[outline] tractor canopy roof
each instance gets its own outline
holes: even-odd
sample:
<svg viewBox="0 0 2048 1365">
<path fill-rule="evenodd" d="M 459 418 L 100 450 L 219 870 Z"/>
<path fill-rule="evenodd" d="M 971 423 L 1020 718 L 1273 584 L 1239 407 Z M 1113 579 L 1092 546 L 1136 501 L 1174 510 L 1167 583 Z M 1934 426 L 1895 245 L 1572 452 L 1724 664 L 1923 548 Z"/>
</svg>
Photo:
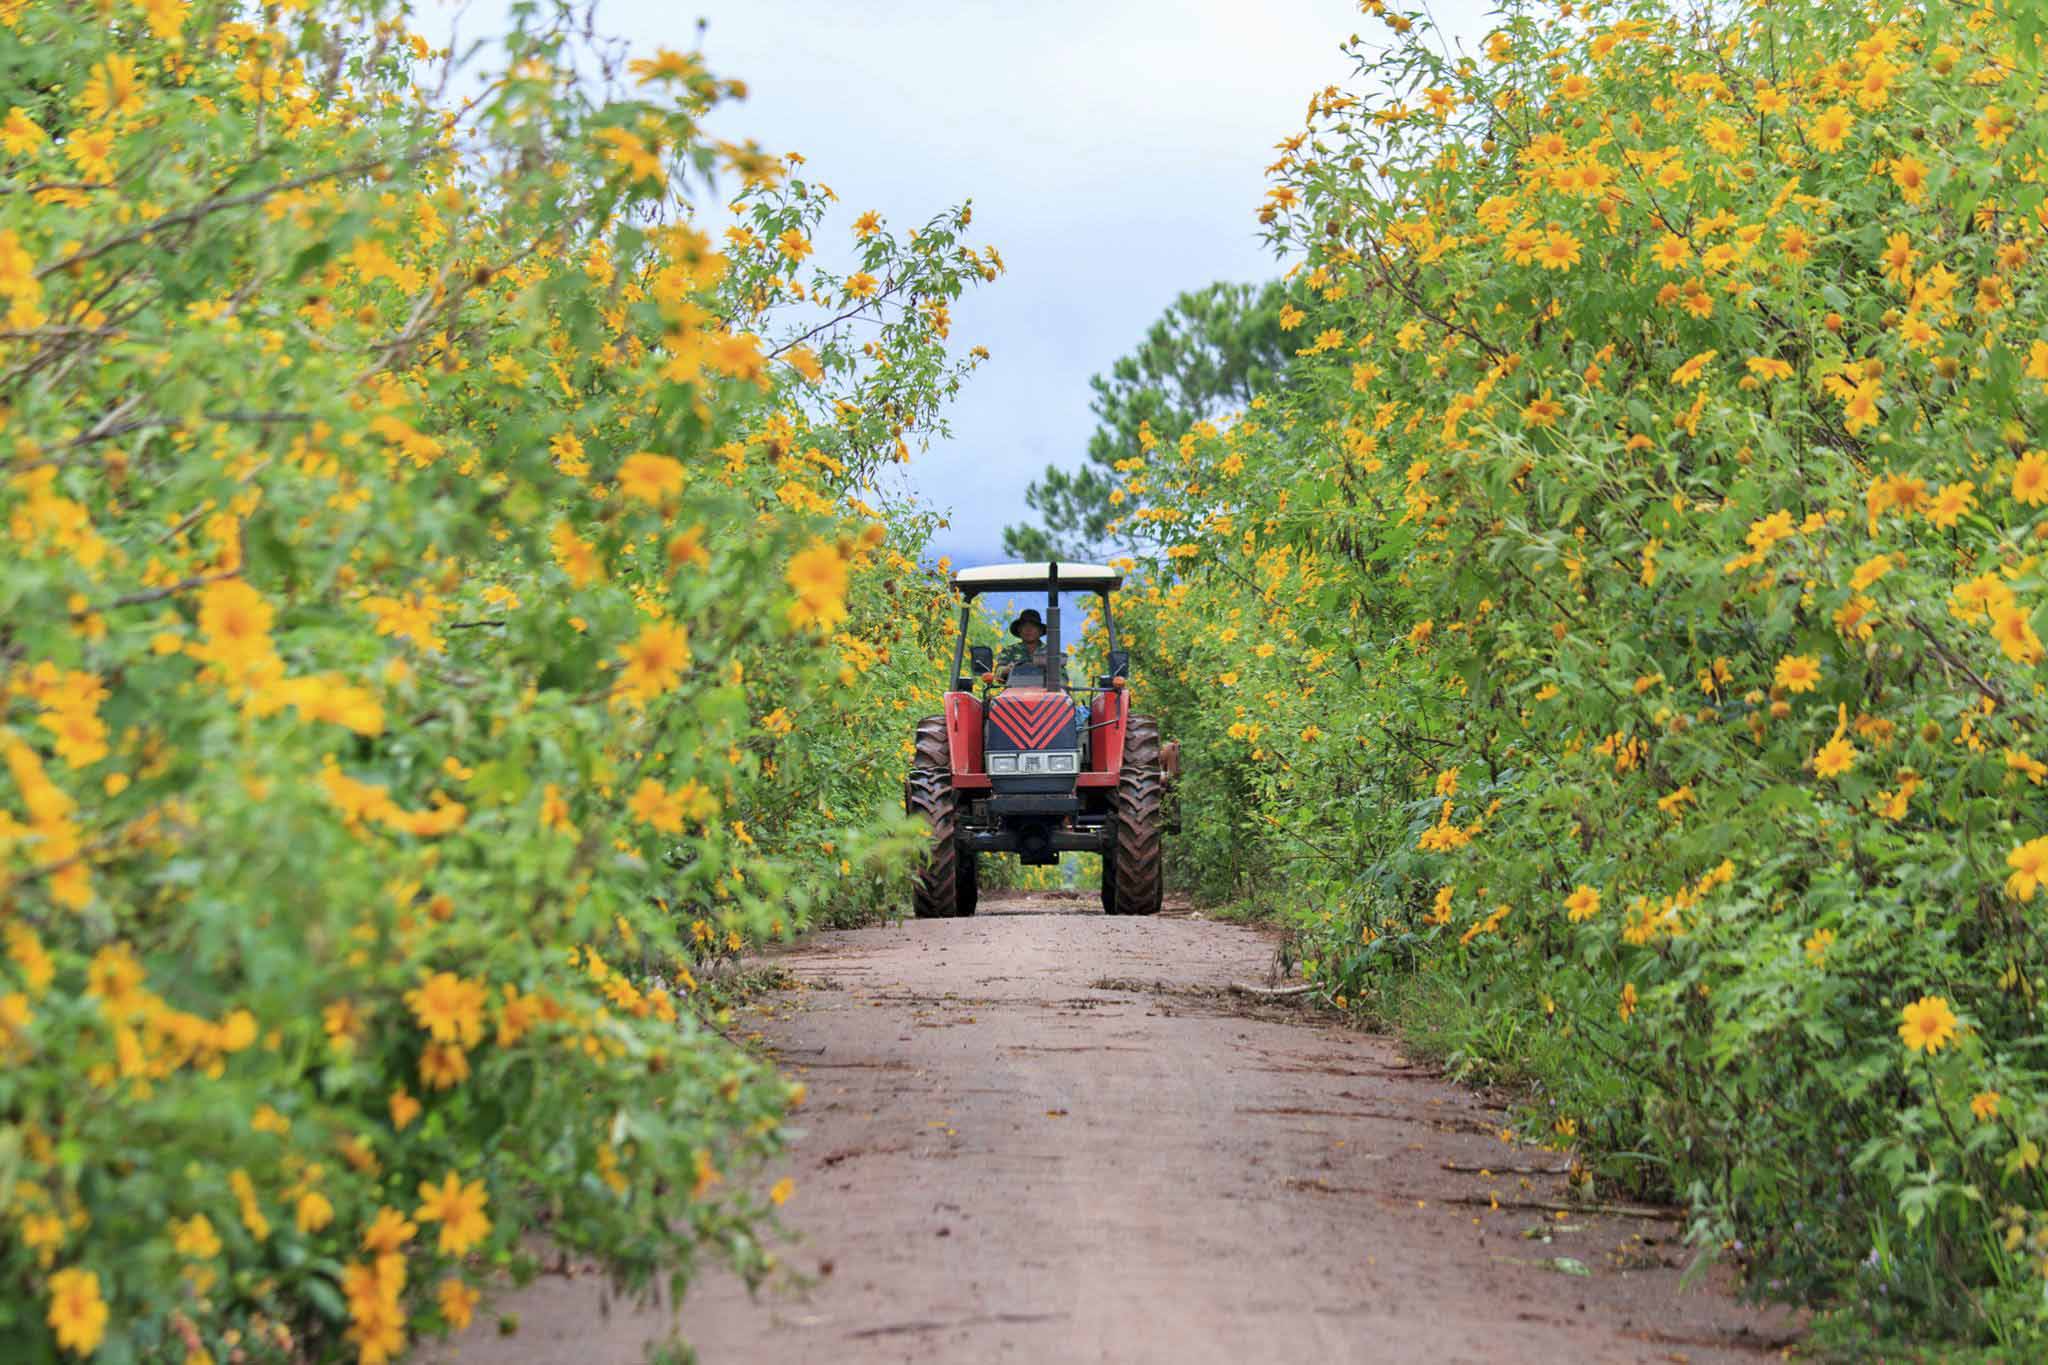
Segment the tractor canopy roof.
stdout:
<svg viewBox="0 0 2048 1365">
<path fill-rule="evenodd" d="M 968 598 L 989 592 L 1048 590 L 1053 586 L 1056 569 L 1058 587 L 1064 591 L 1087 591 L 1107 593 L 1121 586 L 1123 575 L 1108 566 L 1068 561 L 1040 561 L 990 565 L 960 570 L 953 575 L 952 586 Z"/>
</svg>

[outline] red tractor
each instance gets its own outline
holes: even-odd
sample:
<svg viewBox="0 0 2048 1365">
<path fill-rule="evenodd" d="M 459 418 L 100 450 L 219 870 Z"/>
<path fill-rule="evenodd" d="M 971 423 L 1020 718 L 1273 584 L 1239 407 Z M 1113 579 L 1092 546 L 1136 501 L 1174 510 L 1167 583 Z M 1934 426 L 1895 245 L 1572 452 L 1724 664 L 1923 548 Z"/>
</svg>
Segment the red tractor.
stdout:
<svg viewBox="0 0 2048 1365">
<path fill-rule="evenodd" d="M 1102 854 L 1102 905 L 1109 914 L 1150 915 L 1161 909 L 1163 834 L 1170 831 L 1171 788 L 1179 772 L 1179 745 L 1161 741 L 1155 720 L 1131 714 L 1127 686 L 1128 652 L 1119 648 L 1109 598 L 1123 578 L 1107 566 L 1055 562 L 992 565 L 958 572 L 951 583 L 961 595 L 960 632 L 947 681 L 944 714 L 920 720 L 905 795 L 906 811 L 923 815 L 932 831 L 930 852 L 914 883 L 914 911 L 919 918 L 973 915 L 978 897 L 978 857 L 984 853 L 1014 853 L 1026 865 L 1054 864 L 1065 850 Z M 1020 661 L 998 673 L 992 648 L 967 644 L 978 595 L 1045 591 L 1043 663 Z M 1071 685 L 1064 678 L 1059 602 L 1061 592 L 1093 592 L 1100 597 L 1106 637 L 1104 667 L 1092 687 Z"/>
</svg>

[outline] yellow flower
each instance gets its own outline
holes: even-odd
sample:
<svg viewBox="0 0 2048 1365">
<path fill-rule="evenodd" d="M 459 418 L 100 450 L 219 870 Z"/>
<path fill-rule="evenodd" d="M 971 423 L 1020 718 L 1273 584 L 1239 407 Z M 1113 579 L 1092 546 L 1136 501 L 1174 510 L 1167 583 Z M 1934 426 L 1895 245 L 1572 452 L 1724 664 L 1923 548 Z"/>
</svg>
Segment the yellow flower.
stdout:
<svg viewBox="0 0 2048 1365">
<path fill-rule="evenodd" d="M 1889 573 L 1895 566 L 1890 556 L 1881 554 L 1871 558 L 1858 566 L 1851 576 L 1851 589 L 1855 592 L 1861 592 Z"/>
<path fill-rule="evenodd" d="M 270 1224 L 263 1212 L 252 1180 L 244 1170 L 236 1169 L 229 1174 L 230 1187 L 238 1202 L 240 1218 L 246 1229 L 259 1242 L 267 1240 L 270 1230 Z"/>
<path fill-rule="evenodd" d="M 649 700 L 673 688 L 680 682 L 683 670 L 689 667 L 692 659 L 687 628 L 668 622 L 659 622 L 647 626 L 633 643 L 621 647 L 619 652 L 626 662 L 620 673 L 620 691 L 625 696 L 643 701 Z"/>
<path fill-rule="evenodd" d="M 484 1210 L 488 1196 L 481 1180 L 463 1184 L 455 1172 L 449 1171 L 439 1186 L 422 1181 L 418 1188 L 421 1203 L 413 1216 L 423 1222 L 439 1221 L 441 1225 L 437 1246 L 441 1254 L 463 1255 L 489 1235 L 492 1225 Z"/>
<path fill-rule="evenodd" d="M 1804 943 L 1803 948 L 1809 964 L 1818 967 L 1824 965 L 1826 955 L 1836 938 L 1835 930 L 1822 928 L 1816 930 Z"/>
<path fill-rule="evenodd" d="M 5 929 L 8 956 L 21 971 L 24 983 L 32 996 L 40 996 L 54 978 L 55 966 L 40 938 L 24 924 L 10 922 Z"/>
<path fill-rule="evenodd" d="M 126 118 L 141 111 L 144 104 L 136 63 L 132 58 L 111 55 L 93 68 L 80 99 L 80 105 L 89 118 L 98 120 Z"/>
<path fill-rule="evenodd" d="M 462 1282 L 458 1277 L 451 1276 L 442 1280 L 437 1290 L 437 1300 L 442 1316 L 453 1330 L 460 1331 L 471 1325 L 474 1310 L 480 1298 L 480 1293 Z"/>
<path fill-rule="evenodd" d="M 1631 982 L 1624 985 L 1619 1004 L 1619 1016 L 1623 1022 L 1627 1022 L 1635 1011 L 1638 1004 L 1638 996 L 1635 985 Z"/>
<path fill-rule="evenodd" d="M 458 1042 L 466 1048 L 476 1045 L 482 1033 L 482 1012 L 487 996 L 483 983 L 463 978 L 446 971 L 433 973 L 421 986 L 405 992 L 404 998 L 413 1011 L 420 1025 L 438 1042 Z"/>
<path fill-rule="evenodd" d="M 295 1212 L 295 1223 L 300 1233 L 311 1234 L 324 1228 L 332 1221 L 334 1212 L 330 1201 L 318 1191 L 309 1191 L 301 1196 L 297 1202 Z"/>
<path fill-rule="evenodd" d="M 1935 495 L 1927 512 L 1928 519 L 1939 529 L 1949 529 L 1955 526 L 1963 516 L 1974 510 L 1976 504 L 1975 487 L 1966 480 L 1943 485 Z"/>
<path fill-rule="evenodd" d="M 2013 870 L 2004 883 L 2007 896 L 2022 903 L 2030 902 L 2043 882 L 2048 879 L 2048 836 L 2042 836 L 2024 842 L 2007 854 L 2007 866 Z"/>
<path fill-rule="evenodd" d="M 361 1236 L 360 1245 L 363 1250 L 379 1257 L 396 1254 L 416 1235 L 418 1228 L 397 1209 L 383 1205 Z"/>
<path fill-rule="evenodd" d="M 2031 624 L 2031 613 L 2017 605 L 2006 605 L 1992 610 L 1993 633 L 2005 655 L 2015 662 L 2030 665 L 2040 662 L 2043 657 L 2043 647 Z"/>
<path fill-rule="evenodd" d="M 701 1200 L 713 1186 L 721 1182 L 723 1178 L 714 1165 L 709 1152 L 699 1147 L 694 1153 L 694 1180 L 691 1197 Z"/>
<path fill-rule="evenodd" d="M 450 1089 L 466 1080 L 471 1075 L 466 1054 L 459 1044 L 447 1042 L 429 1042 L 422 1051 L 418 1065 L 421 1080 L 433 1089 L 440 1090 Z"/>
<path fill-rule="evenodd" d="M 657 188 L 665 183 L 665 172 L 658 145 L 652 147 L 642 138 L 625 128 L 613 127 L 598 130 L 594 137 L 604 145 L 606 159 L 625 170 L 629 182 L 650 181 Z"/>
<path fill-rule="evenodd" d="M 1591 919 L 1598 911 L 1601 904 L 1601 893 L 1597 888 L 1582 884 L 1566 899 L 1565 904 L 1570 921 L 1576 923 Z"/>
<path fill-rule="evenodd" d="M 1928 184 L 1928 167 L 1916 157 L 1910 156 L 1893 159 L 1890 165 L 1890 175 L 1908 204 L 1918 204 L 1924 198 Z"/>
<path fill-rule="evenodd" d="M 701 60 L 695 56 L 680 53 L 664 47 L 658 47 L 654 59 L 634 59 L 628 63 L 628 71 L 638 78 L 638 83 L 643 85 L 657 81 L 673 81 L 686 82 L 702 73 Z"/>
<path fill-rule="evenodd" d="M 1679 366 L 1672 375 L 1671 381 L 1675 386 L 1682 387 L 1688 386 L 1696 381 L 1704 370 L 1717 356 L 1718 352 L 1710 349 L 1696 354 Z"/>
<path fill-rule="evenodd" d="M 805 379 L 815 383 L 821 381 L 824 375 L 823 367 L 815 352 L 806 346 L 795 345 L 782 355 L 783 361 L 796 371 Z"/>
<path fill-rule="evenodd" d="M 798 597 L 789 609 L 789 619 L 795 627 L 826 631 L 847 618 L 846 595 L 848 584 L 848 564 L 836 546 L 819 540 L 792 558 L 785 572 L 786 579 Z"/>
<path fill-rule="evenodd" d="M 1530 228 L 1519 228 L 1510 231 L 1503 238 L 1503 256 L 1516 265 L 1533 264 L 1542 245 L 1542 233 Z"/>
<path fill-rule="evenodd" d="M 1838 151 L 1843 146 L 1855 124 L 1854 116 L 1843 106 L 1838 104 L 1829 108 L 1807 125 L 1807 132 L 1819 149 L 1826 152 Z"/>
<path fill-rule="evenodd" d="M 671 570 L 679 570 L 686 566 L 698 568 L 708 567 L 710 563 L 710 554 L 702 542 L 703 526 L 695 525 L 673 538 L 667 546 L 666 555 Z"/>
<path fill-rule="evenodd" d="M 1821 669 L 1818 660 L 1814 656 L 1790 655 L 1780 660 L 1776 667 L 1774 680 L 1777 685 L 1794 694 L 1813 691 L 1821 677 Z"/>
<path fill-rule="evenodd" d="M 189 11 L 189 0 L 136 0 L 153 35 L 162 40 L 168 41 L 177 38 Z"/>
<path fill-rule="evenodd" d="M 1537 262 L 1544 269 L 1556 271 L 1566 271 L 1581 260 L 1581 244 L 1579 239 L 1570 232 L 1561 230 L 1549 230 L 1545 235 L 1543 243 L 1537 254 Z"/>
<path fill-rule="evenodd" d="M 542 827 L 553 832 L 573 834 L 576 830 L 570 818 L 571 811 L 570 806 L 557 784 L 549 783 L 543 788 L 539 821 Z"/>
<path fill-rule="evenodd" d="M 1966 622 L 1976 622 L 2013 605 L 2016 599 L 2010 588 L 1996 575 L 1987 573 L 1968 581 L 1954 589 L 1951 594 L 1951 614 Z"/>
<path fill-rule="evenodd" d="M 615 478 L 620 491 L 632 498 L 655 505 L 679 492 L 686 482 L 686 474 L 682 464 L 670 457 L 650 452 L 639 452 L 626 457 Z"/>
<path fill-rule="evenodd" d="M 1938 996 L 1925 996 L 1903 1007 L 1898 1034 L 1908 1050 L 1933 1054 L 1955 1037 L 1957 1020 L 1945 998 Z"/>
<path fill-rule="evenodd" d="M 344 1267 L 340 1285 L 353 1323 L 345 1336 L 358 1347 L 358 1365 L 385 1365 L 404 1347 L 406 1313 L 400 1298 L 405 1285 L 406 1263 L 402 1255 L 382 1255 L 370 1266 L 354 1263 Z"/>
<path fill-rule="evenodd" d="M 2018 123 L 2013 114 L 1999 106 L 1993 105 L 1986 108 L 1975 121 L 1974 126 L 1977 144 L 1985 150 L 1995 149 L 2008 140 Z"/>
<path fill-rule="evenodd" d="M 83 1357 L 94 1353 L 104 1337 L 109 1311 L 101 1296 L 97 1272 L 73 1267 L 55 1272 L 49 1279 L 47 1287 L 50 1300 L 46 1321 L 55 1333 L 59 1347 Z"/>
<path fill-rule="evenodd" d="M 183 1221 L 173 1220 L 171 1227 L 173 1247 L 177 1254 L 188 1259 L 201 1260 L 208 1259 L 221 1253 L 222 1245 L 209 1219 L 203 1214 L 197 1214 Z"/>
<path fill-rule="evenodd" d="M 401 1131 L 417 1118 L 423 1107 L 420 1101 L 411 1095 L 404 1087 L 400 1086 L 389 1096 L 388 1107 L 394 1129 Z"/>
<path fill-rule="evenodd" d="M 24 111 L 16 105 L 10 108 L 4 122 L 0 124 L 0 149 L 4 149 L 9 155 L 22 156 L 34 151 L 47 140 L 47 133 Z"/>
<path fill-rule="evenodd" d="M 583 540 L 566 522 L 560 522 L 552 529 L 550 537 L 552 551 L 557 564 L 575 587 L 580 588 L 606 580 L 603 564 L 594 546 Z"/>
<path fill-rule="evenodd" d="M 72 132 L 65 138 L 64 151 L 66 156 L 86 178 L 98 181 L 112 180 L 114 173 L 112 162 L 114 139 L 112 132 L 105 129 L 80 129 Z"/>
<path fill-rule="evenodd" d="M 1972 1098 L 1970 1104 L 1972 1114 L 1980 1122 L 1988 1121 L 1996 1117 L 2000 1109 L 2001 1095 L 1997 1090 L 1987 1090 L 1975 1094 Z"/>
<path fill-rule="evenodd" d="M 2013 472 L 2011 483 L 2011 494 L 2016 501 L 2029 506 L 2038 505 L 2048 500 L 2048 454 L 2038 450 L 2030 450 L 2020 457 Z"/>
<path fill-rule="evenodd" d="M 33 1012 L 27 995 L 20 992 L 10 992 L 0 995 L 0 1056 L 4 1056 L 6 1052 L 26 1031 L 33 1019 Z"/>
<path fill-rule="evenodd" d="M 1814 763 L 1816 774 L 1823 778 L 1835 778 L 1849 771 L 1854 765 L 1859 754 L 1850 742 L 1837 735 L 1826 743 L 1817 754 Z"/>
</svg>

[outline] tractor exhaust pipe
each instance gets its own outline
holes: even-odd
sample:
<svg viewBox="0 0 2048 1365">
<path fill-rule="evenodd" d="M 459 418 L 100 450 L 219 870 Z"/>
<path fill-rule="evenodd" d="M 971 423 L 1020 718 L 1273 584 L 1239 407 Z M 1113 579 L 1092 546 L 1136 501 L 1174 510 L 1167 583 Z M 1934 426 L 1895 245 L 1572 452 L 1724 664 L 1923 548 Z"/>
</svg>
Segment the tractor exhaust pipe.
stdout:
<svg viewBox="0 0 2048 1365">
<path fill-rule="evenodd" d="M 1049 591 L 1047 611 L 1047 690 L 1059 690 L 1063 685 L 1063 655 L 1061 649 L 1058 560 L 1049 561 Z"/>
</svg>

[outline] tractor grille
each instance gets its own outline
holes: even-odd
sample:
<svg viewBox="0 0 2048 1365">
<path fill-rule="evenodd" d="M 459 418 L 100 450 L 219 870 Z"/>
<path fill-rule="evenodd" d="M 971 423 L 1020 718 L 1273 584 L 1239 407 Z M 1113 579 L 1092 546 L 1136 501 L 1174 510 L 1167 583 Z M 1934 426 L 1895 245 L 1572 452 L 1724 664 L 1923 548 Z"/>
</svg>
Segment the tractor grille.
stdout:
<svg viewBox="0 0 2048 1365">
<path fill-rule="evenodd" d="M 1064 736 L 1066 741 L 1061 748 L 1079 747 L 1073 735 L 1074 706 L 1062 692 L 1005 693 L 996 696 L 988 710 L 990 747 L 1007 747 L 1022 751 L 1038 750 L 1050 747 Z"/>
</svg>

